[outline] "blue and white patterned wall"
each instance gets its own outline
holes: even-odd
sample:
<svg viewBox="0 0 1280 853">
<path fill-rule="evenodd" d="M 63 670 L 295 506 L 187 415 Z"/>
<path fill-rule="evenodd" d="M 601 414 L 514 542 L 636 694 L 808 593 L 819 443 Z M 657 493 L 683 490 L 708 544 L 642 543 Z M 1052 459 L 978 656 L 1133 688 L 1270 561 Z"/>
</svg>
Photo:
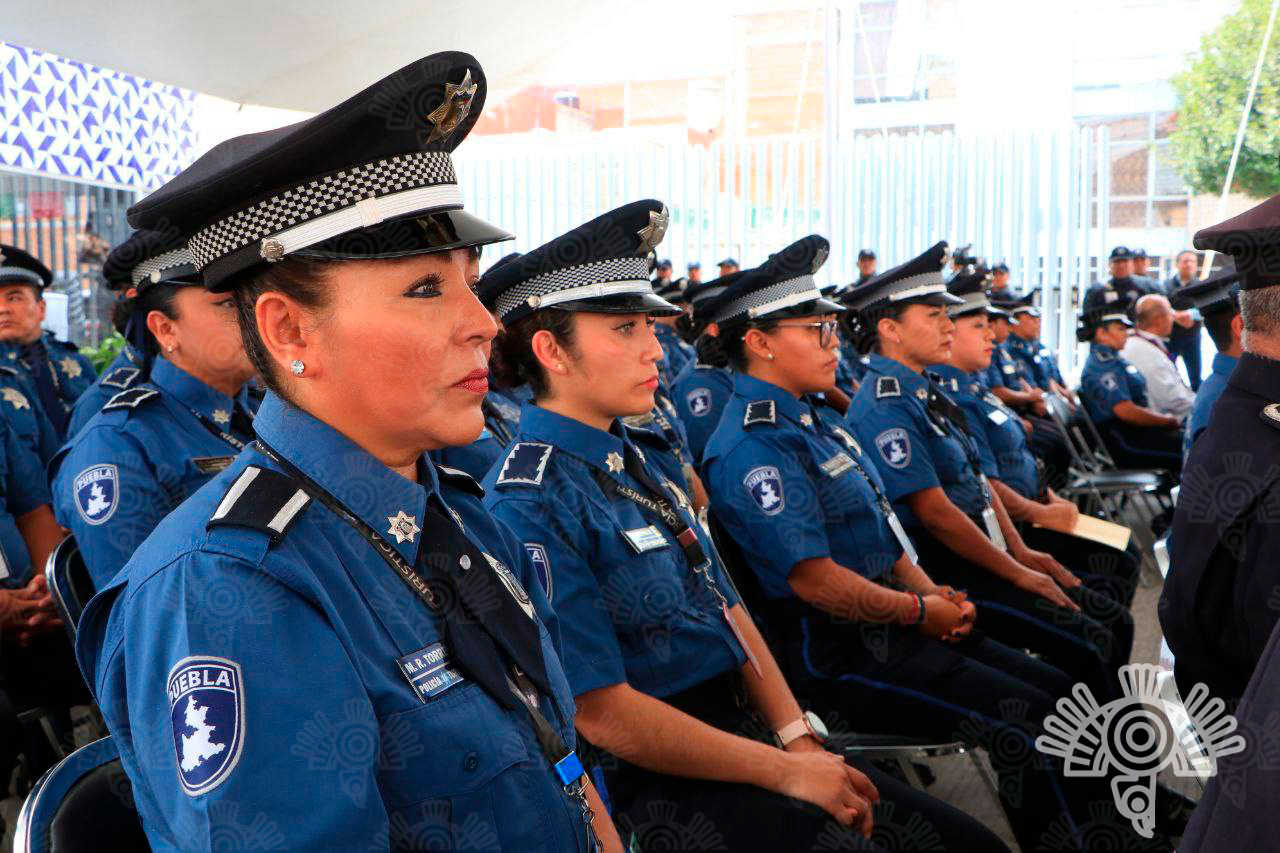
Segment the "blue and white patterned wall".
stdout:
<svg viewBox="0 0 1280 853">
<path fill-rule="evenodd" d="M 195 106 L 195 92 L 139 78 L 0 41 L 0 165 L 51 176 L 71 178 L 147 191 L 154 189 L 188 164 L 193 157 L 196 140 L 192 119 Z"/>
</svg>

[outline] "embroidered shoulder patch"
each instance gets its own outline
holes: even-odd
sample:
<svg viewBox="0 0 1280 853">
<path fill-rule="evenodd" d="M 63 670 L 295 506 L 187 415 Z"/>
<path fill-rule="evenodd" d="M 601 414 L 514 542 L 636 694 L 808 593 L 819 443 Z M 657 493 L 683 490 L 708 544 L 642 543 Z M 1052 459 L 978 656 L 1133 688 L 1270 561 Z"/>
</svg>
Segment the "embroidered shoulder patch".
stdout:
<svg viewBox="0 0 1280 853">
<path fill-rule="evenodd" d="M 130 388 L 137 380 L 141 373 L 138 368 L 128 367 L 119 367 L 102 376 L 100 383 L 104 386 L 124 390 Z"/>
<path fill-rule="evenodd" d="M 746 410 L 743 423 L 747 426 L 761 423 L 776 424 L 776 403 L 772 400 L 762 400 L 749 403 Z"/>
<path fill-rule="evenodd" d="M 876 437 L 875 442 L 877 448 L 885 462 L 891 467 L 897 469 L 907 468 L 911 459 L 911 448 L 908 434 L 903 428 L 892 428 L 881 433 Z"/>
<path fill-rule="evenodd" d="M 881 376 L 877 378 L 876 391 L 876 398 L 880 399 L 888 397 L 894 397 L 902 395 L 899 383 L 896 377 L 890 376 Z"/>
<path fill-rule="evenodd" d="M 553 449 L 553 445 L 528 442 L 521 442 L 514 445 L 508 453 L 496 481 L 496 485 L 515 484 L 540 485 L 542 481 L 549 458 Z"/>
<path fill-rule="evenodd" d="M 103 407 L 102 412 L 124 409 L 135 409 L 144 402 L 160 396 L 158 390 L 142 387 L 138 387 L 122 391 L 113 396 Z"/>
<path fill-rule="evenodd" d="M 193 797 L 208 793 L 226 780 L 238 764 L 244 743 L 245 719 L 241 666 L 236 662 L 222 657 L 193 656 L 184 658 L 174 665 L 167 680 L 167 690 L 180 783 L 184 793 Z"/>
<path fill-rule="evenodd" d="M 762 466 L 753 469 L 746 474 L 743 480 L 744 486 L 759 508 L 767 515 L 778 515 L 785 507 L 785 502 L 780 474 L 777 468 L 772 466 Z"/>
<path fill-rule="evenodd" d="M 704 417 L 710 412 L 712 405 L 711 393 L 709 389 L 704 387 L 699 387 L 694 389 L 686 394 L 685 400 L 691 414 L 696 417 Z"/>
<path fill-rule="evenodd" d="M 120 479 L 117 466 L 113 464 L 101 464 L 88 467 L 75 476 L 72 482 L 73 499 L 78 512 L 85 522 L 92 525 L 101 525 L 111 518 L 119 503 L 120 487 Z"/>
</svg>

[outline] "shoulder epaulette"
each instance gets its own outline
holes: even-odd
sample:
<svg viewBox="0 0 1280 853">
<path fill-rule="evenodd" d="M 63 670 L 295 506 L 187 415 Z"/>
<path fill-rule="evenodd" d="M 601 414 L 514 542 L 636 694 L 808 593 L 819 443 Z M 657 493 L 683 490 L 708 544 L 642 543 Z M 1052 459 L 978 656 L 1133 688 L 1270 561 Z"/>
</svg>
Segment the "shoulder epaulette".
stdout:
<svg viewBox="0 0 1280 853">
<path fill-rule="evenodd" d="M 122 391 L 114 395 L 102 408 L 102 412 L 124 409 L 135 409 L 144 402 L 153 398 L 159 397 L 159 391 L 151 388 L 137 387 Z"/>
<path fill-rule="evenodd" d="M 900 385 L 896 377 L 890 376 L 878 376 L 876 386 L 876 399 L 900 396 L 901 392 Z"/>
<path fill-rule="evenodd" d="M 1099 361 L 1105 362 L 1114 360 L 1118 357 L 1115 354 L 1099 350 L 1095 354 Z"/>
<path fill-rule="evenodd" d="M 748 427 L 757 424 L 765 423 L 772 424 L 776 423 L 776 405 L 774 400 L 761 400 L 750 402 L 747 407 L 744 416 L 743 425 Z"/>
<path fill-rule="evenodd" d="M 540 485 L 548 462 L 553 449 L 553 445 L 531 442 L 518 442 L 508 452 L 496 480 L 496 485 L 519 484 Z"/>
<path fill-rule="evenodd" d="M 249 528 L 268 534 L 274 544 L 280 540 L 312 499 L 291 477 L 272 470 L 251 465 L 246 467 L 231 485 L 206 525 L 206 530 L 221 526 L 236 526 Z"/>
<path fill-rule="evenodd" d="M 17 369 L 7 365 L 0 365 L 0 375 L 7 376 L 19 376 L 21 372 Z"/>
<path fill-rule="evenodd" d="M 484 490 L 474 478 L 464 471 L 458 469 L 436 464 L 435 468 L 441 481 L 481 498 L 485 495 Z"/>
<path fill-rule="evenodd" d="M 100 381 L 103 386 L 117 388 L 123 390 L 130 388 L 138 379 L 141 373 L 138 368 L 124 367 L 119 367 L 102 376 Z"/>
</svg>

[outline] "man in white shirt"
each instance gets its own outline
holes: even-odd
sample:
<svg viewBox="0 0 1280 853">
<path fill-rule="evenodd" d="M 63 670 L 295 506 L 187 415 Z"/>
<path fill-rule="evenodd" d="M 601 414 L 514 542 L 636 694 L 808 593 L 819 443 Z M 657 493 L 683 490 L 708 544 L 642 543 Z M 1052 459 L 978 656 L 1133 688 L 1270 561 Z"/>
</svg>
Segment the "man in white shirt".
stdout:
<svg viewBox="0 0 1280 853">
<path fill-rule="evenodd" d="M 1139 298 L 1135 307 L 1136 326 L 1122 351 L 1122 357 L 1137 368 L 1147 382 L 1150 407 L 1159 412 L 1182 419 L 1190 412 L 1194 404 L 1195 394 L 1180 374 L 1166 346 L 1166 340 L 1171 333 L 1174 321 L 1174 312 L 1167 297 L 1157 294 L 1148 294 Z"/>
</svg>

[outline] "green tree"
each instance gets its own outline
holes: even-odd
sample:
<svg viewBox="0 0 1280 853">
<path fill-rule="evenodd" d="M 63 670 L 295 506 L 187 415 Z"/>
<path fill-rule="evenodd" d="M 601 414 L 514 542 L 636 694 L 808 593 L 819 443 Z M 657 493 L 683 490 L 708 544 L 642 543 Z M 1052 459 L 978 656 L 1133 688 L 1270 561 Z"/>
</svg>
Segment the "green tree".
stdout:
<svg viewBox="0 0 1280 853">
<path fill-rule="evenodd" d="M 1271 0 L 1242 0 L 1240 8 L 1202 38 L 1201 49 L 1186 69 L 1172 80 L 1179 99 L 1176 129 L 1171 136 L 1171 151 L 1183 179 L 1195 192 L 1220 193 L 1224 181 L 1254 67 L 1270 13 Z M 1234 176 L 1232 190 L 1262 199 L 1280 192 L 1280 20 L 1267 51 Z"/>
</svg>

